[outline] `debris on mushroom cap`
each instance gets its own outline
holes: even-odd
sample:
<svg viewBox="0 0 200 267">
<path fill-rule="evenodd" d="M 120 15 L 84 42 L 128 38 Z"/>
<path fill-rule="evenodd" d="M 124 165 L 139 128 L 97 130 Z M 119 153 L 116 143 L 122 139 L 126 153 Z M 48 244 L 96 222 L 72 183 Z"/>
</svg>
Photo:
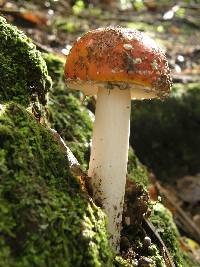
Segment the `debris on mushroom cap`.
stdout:
<svg viewBox="0 0 200 267">
<path fill-rule="evenodd" d="M 134 88 L 133 84 L 138 86 L 139 89 L 149 89 L 150 92 L 154 92 L 155 96 L 154 97 L 164 98 L 168 96 L 172 83 L 167 60 L 164 53 L 152 39 L 143 33 L 136 30 L 119 27 L 108 27 L 106 28 L 101 28 L 88 32 L 77 41 L 72 48 L 68 56 L 65 67 L 65 72 L 66 82 L 76 81 L 80 80 L 84 82 L 92 81 L 96 83 L 107 82 L 112 85 L 126 83 L 123 89 L 130 88 Z M 145 98 L 151 98 L 149 97 L 142 96 Z M 147 91 L 145 94 L 148 95 Z"/>
</svg>

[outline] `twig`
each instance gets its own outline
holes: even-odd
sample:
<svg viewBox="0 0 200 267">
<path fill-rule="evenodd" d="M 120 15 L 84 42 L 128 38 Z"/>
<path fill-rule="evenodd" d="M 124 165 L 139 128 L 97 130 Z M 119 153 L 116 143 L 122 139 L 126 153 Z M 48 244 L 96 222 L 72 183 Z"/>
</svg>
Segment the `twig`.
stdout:
<svg viewBox="0 0 200 267">
<path fill-rule="evenodd" d="M 167 267 L 176 267 L 167 248 L 162 239 L 158 233 L 156 229 L 150 221 L 146 218 L 144 218 L 144 221 L 145 225 L 151 233 L 150 236 L 153 236 L 153 238 L 158 244 L 162 251 L 163 255 L 163 257 L 165 261 Z"/>
<path fill-rule="evenodd" d="M 79 180 L 83 191 L 87 193 L 87 196 L 91 198 L 90 201 L 92 200 L 93 195 L 93 191 L 91 183 L 91 178 L 87 176 L 87 174 L 82 170 L 81 166 L 78 161 L 73 154 L 69 148 L 65 143 L 65 142 L 56 130 L 49 128 L 48 129 L 54 137 L 56 141 L 60 144 L 61 148 L 63 151 L 67 156 L 69 163 L 69 165 L 70 169 L 75 176 L 79 177 Z"/>
</svg>

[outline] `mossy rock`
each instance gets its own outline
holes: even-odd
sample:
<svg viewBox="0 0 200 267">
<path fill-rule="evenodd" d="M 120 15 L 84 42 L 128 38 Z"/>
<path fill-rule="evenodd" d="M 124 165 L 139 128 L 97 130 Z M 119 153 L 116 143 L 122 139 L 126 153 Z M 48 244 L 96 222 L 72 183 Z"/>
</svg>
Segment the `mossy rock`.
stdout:
<svg viewBox="0 0 200 267">
<path fill-rule="evenodd" d="M 155 100 L 149 101 L 133 101 L 132 106 L 131 131 L 130 142 L 141 162 L 147 166 L 156 174 L 158 178 L 166 181 L 171 182 L 178 178 L 188 174 L 193 175 L 200 172 L 200 159 L 199 155 L 200 139 L 200 84 L 192 84 L 187 86 L 182 85 L 173 93 L 171 97 L 163 102 Z"/>
<path fill-rule="evenodd" d="M 54 267 L 89 266 L 93 267 L 108 266 L 112 266 L 112 255 L 109 248 L 107 236 L 105 228 L 105 216 L 100 209 L 90 202 L 80 188 L 78 179 L 71 174 L 69 167 L 67 156 L 62 150 L 59 144 L 48 130 L 37 122 L 25 109 L 18 105 L 12 103 L 5 106 L 1 106 L 0 115 L 0 211 L 1 215 L 0 224 L 0 266 L 13 267 L 25 267 L 34 266 L 42 267 L 49 266 Z"/>
<path fill-rule="evenodd" d="M 44 105 L 46 104 L 46 94 L 51 85 L 51 80 L 48 74 L 46 65 L 40 53 L 32 42 L 23 32 L 18 30 L 15 26 L 8 24 L 4 18 L 0 17 L 0 67 L 1 65 L 0 72 L 0 103 L 6 103 L 9 101 L 13 101 L 19 103 L 24 106 L 29 106 L 32 101 L 37 101 L 34 99 L 38 99 L 41 104 Z"/>
</svg>

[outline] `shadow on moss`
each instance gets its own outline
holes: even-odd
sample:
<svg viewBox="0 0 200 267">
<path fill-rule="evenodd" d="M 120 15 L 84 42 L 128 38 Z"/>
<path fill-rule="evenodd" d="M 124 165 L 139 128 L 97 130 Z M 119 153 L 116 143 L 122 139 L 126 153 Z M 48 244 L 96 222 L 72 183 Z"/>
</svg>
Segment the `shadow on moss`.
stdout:
<svg viewBox="0 0 200 267">
<path fill-rule="evenodd" d="M 133 110 L 133 115 L 131 121 L 131 132 L 130 143 L 134 148 L 139 159 L 147 166 L 155 172 L 159 179 L 166 180 L 169 182 L 174 181 L 174 179 L 188 174 L 194 174 L 200 172 L 200 159 L 199 155 L 200 139 L 200 85 L 195 84 L 192 89 L 186 91 L 179 96 L 177 91 L 176 96 L 170 98 L 164 102 L 153 100 L 150 102 L 145 101 L 141 102 L 133 102 L 132 106 Z"/>
</svg>

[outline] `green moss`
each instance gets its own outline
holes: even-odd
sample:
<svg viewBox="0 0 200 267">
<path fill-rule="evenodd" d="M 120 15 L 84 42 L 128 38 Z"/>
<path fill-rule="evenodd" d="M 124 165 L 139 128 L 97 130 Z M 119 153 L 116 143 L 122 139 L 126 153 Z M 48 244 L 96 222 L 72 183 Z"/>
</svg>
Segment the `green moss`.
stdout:
<svg viewBox="0 0 200 267">
<path fill-rule="evenodd" d="M 127 171 L 129 179 L 133 180 L 137 184 L 142 186 L 143 190 L 145 190 L 149 183 L 148 178 L 148 174 L 147 170 L 144 165 L 141 164 L 141 163 L 136 156 L 135 153 L 131 147 L 129 150 L 128 158 L 128 162 Z"/>
<path fill-rule="evenodd" d="M 118 267 L 133 267 L 138 265 L 132 261 L 131 262 L 128 260 L 121 258 L 123 257 L 117 256 L 115 259 L 115 266 Z"/>
<path fill-rule="evenodd" d="M 154 171 L 158 178 L 164 180 L 171 182 L 176 178 L 181 177 L 188 174 L 192 175 L 200 171 L 200 159 L 199 155 L 200 139 L 200 125 L 199 121 L 200 115 L 200 84 L 195 84 L 186 87 L 180 86 L 175 89 L 171 97 L 164 102 L 154 100 L 150 101 L 137 101 L 132 104 L 133 114 L 131 121 L 131 133 L 130 142 L 140 160 L 147 166 Z"/>
<path fill-rule="evenodd" d="M 66 19 L 61 17 L 62 18 L 56 18 L 56 20 L 54 22 L 53 26 L 56 28 L 65 32 L 73 33 L 79 31 L 80 31 L 81 25 L 82 27 L 82 22 L 75 17 L 74 16 L 70 16 L 66 21 Z"/>
<path fill-rule="evenodd" d="M 0 223 L 0 266 L 13 267 L 21 267 L 36 266 L 40 267 L 51 266 L 67 267 L 76 266 L 92 266 L 112 266 L 111 259 L 111 255 L 108 244 L 105 228 L 105 218 L 101 210 L 89 202 L 82 192 L 80 188 L 78 180 L 70 172 L 67 157 L 61 150 L 59 145 L 46 128 L 41 125 L 24 109 L 18 105 L 14 104 L 9 104 L 0 113 L 0 209 L 1 216 Z"/>
<path fill-rule="evenodd" d="M 37 51 L 35 46 L 29 38 L 21 31 L 20 31 L 15 27 L 7 23 L 4 18 L 0 17 L 0 67 L 1 65 L 0 72 L 0 102 L 5 103 L 9 101 L 14 101 L 23 105 L 28 106 L 31 102 L 33 97 L 37 98 L 42 105 L 46 104 L 46 94 L 51 85 L 51 81 L 48 75 L 46 65 L 39 51 Z"/>
<path fill-rule="evenodd" d="M 180 249 L 179 241 L 180 237 L 180 235 L 174 222 L 173 219 L 172 215 L 169 210 L 165 208 L 162 204 L 158 203 L 157 204 L 153 206 L 153 209 L 152 214 L 150 219 L 157 230 L 169 251 L 176 266 L 179 267 L 185 267 L 198 266 Z"/>
<path fill-rule="evenodd" d="M 148 258 L 152 260 L 152 267 L 166 267 L 166 266 L 163 256 L 161 254 L 160 250 L 159 250 L 157 245 L 153 244 L 149 247 L 149 254 L 152 256 L 148 256 L 150 257 Z"/>
<path fill-rule="evenodd" d="M 180 236 L 171 214 L 169 210 L 159 203 L 153 205 L 152 212 L 150 219 L 168 249 L 171 256 L 176 267 L 199 267 L 199 265 L 192 260 L 187 254 L 181 250 L 179 243 Z M 126 260 L 121 257 L 117 256 L 115 260 L 115 266 L 120 267 L 139 266 L 143 266 L 141 262 L 142 259 L 149 261 L 149 267 L 165 267 L 167 266 L 163 256 L 163 249 L 161 249 L 160 243 L 156 242 L 156 239 L 152 238 L 151 242 L 152 242 L 148 249 L 144 246 L 144 236 L 148 234 L 148 229 L 144 228 L 142 230 L 140 226 L 137 226 L 137 234 L 135 229 L 127 228 L 127 233 L 125 234 L 128 238 L 132 245 L 133 252 L 130 255 L 130 250 L 125 256 Z"/>
<path fill-rule="evenodd" d="M 58 131 L 74 154 L 84 169 L 86 169 L 88 165 L 89 159 L 89 145 L 91 137 L 92 131 L 92 122 L 90 118 L 89 113 L 87 109 L 81 102 L 78 97 L 79 93 L 77 92 L 72 92 L 67 89 L 64 80 L 64 61 L 57 57 L 50 54 L 43 54 L 44 58 L 46 61 L 49 73 L 53 81 L 53 85 L 49 95 L 49 101 L 48 105 L 49 115 L 49 119 L 50 125 Z"/>
</svg>

